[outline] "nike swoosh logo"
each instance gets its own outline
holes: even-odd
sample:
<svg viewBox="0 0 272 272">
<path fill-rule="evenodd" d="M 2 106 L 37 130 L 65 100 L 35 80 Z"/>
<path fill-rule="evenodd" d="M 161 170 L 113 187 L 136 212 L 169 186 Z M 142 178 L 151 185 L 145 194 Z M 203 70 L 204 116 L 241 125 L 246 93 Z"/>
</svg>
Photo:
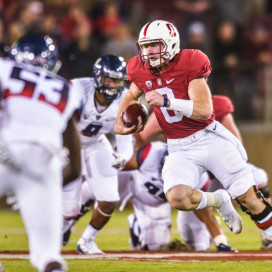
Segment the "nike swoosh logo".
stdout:
<svg viewBox="0 0 272 272">
<path fill-rule="evenodd" d="M 170 80 L 166 80 L 167 85 L 168 84 L 172 82 L 175 78 L 174 78 Z"/>
</svg>

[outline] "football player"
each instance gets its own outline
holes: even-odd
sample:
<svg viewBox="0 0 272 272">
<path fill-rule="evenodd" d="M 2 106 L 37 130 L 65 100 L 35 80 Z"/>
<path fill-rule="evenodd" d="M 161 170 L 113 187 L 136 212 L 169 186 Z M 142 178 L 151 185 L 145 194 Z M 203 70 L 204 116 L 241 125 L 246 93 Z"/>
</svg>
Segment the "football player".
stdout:
<svg viewBox="0 0 272 272">
<path fill-rule="evenodd" d="M 209 220 L 205 220 L 199 211 L 197 215 L 192 212 L 188 212 L 178 211 L 178 227 L 182 238 L 193 248 L 192 243 L 197 243 L 209 236 L 207 228 L 209 229 L 212 237 L 213 237 L 212 233 L 218 233 Z M 215 118 L 218 121 L 228 129 L 242 142 L 242 138 L 233 116 L 234 108 L 233 104 L 229 98 L 225 96 L 214 95 L 212 96 Z M 141 146 L 146 144 L 155 138 L 160 137 L 162 131 L 153 112 L 150 116 L 147 124 L 142 132 L 134 134 L 137 146 Z M 266 171 L 248 162 L 253 174 L 255 182 L 258 188 L 270 203 L 270 198 L 271 200 L 268 184 L 268 177 Z M 263 231 L 261 231 L 262 239 L 262 248 L 265 250 L 271 250 L 271 239 L 265 235 Z M 218 181 L 213 175 L 212 177 L 213 182 L 215 182 L 216 186 L 214 189 L 211 182 L 208 190 L 215 190 L 218 186 Z M 210 244 L 206 238 L 206 242 L 201 243 L 206 246 Z M 202 219 L 204 219 L 206 224 L 203 224 Z M 217 238 L 214 243 L 217 244 Z M 192 224 L 188 224 L 188 222 L 192 222 Z M 210 230 L 211 226 L 214 230 Z"/>
<path fill-rule="evenodd" d="M 162 172 L 166 197 L 171 206 L 176 209 L 186 211 L 202 209 L 206 207 L 213 207 L 217 209 L 229 228 L 234 233 L 240 233 L 242 229 L 242 221 L 239 215 L 233 207 L 228 193 L 239 202 L 240 206 L 251 218 L 256 224 L 268 237 L 272 237 L 272 208 L 265 198 L 258 194 L 250 167 L 246 164 L 247 156 L 245 149 L 239 140 L 221 124 L 215 120 L 210 89 L 207 83 L 207 78 L 211 72 L 211 65 L 207 56 L 199 50 L 191 49 L 180 50 L 180 43 L 179 34 L 176 28 L 172 23 L 160 20 L 147 23 L 141 30 L 137 44 L 139 51 L 139 55 L 134 57 L 129 61 L 127 69 L 128 78 L 131 82 L 129 91 L 121 102 L 115 127 L 115 132 L 120 135 L 143 131 L 143 125 L 129 128 L 124 127 L 122 120 L 122 115 L 127 105 L 138 102 L 139 97 L 145 94 L 146 101 L 151 105 L 161 128 L 167 140 L 169 154 L 164 165 Z M 196 189 L 200 176 L 207 170 L 211 171 L 220 181 L 227 192 L 221 189 L 214 192 L 205 192 Z"/>
<path fill-rule="evenodd" d="M 71 81 L 74 88 L 79 92 L 83 93 L 85 97 L 85 104 L 78 125 L 82 147 L 81 153 L 82 169 L 82 176 L 64 188 L 63 197 L 64 218 L 65 218 L 63 233 L 67 232 L 80 212 L 81 204 L 80 200 L 82 181 L 86 180 L 97 203 L 90 222 L 79 240 L 77 244 L 77 251 L 82 254 L 99 254 L 103 253 L 97 246 L 94 240 L 96 236 L 108 221 L 112 215 L 117 201 L 119 201 L 117 172 L 122 169 L 133 153 L 132 135 L 123 136 L 121 135 L 116 135 L 116 139 L 117 152 L 114 151 L 110 142 L 105 134 L 113 132 L 115 122 L 120 102 L 126 93 L 125 84 L 127 78 L 126 73 L 126 63 L 121 56 L 106 55 L 98 59 L 93 66 L 94 78 L 76 78 Z M 64 244 L 67 242 L 64 236 Z"/>
<path fill-rule="evenodd" d="M 81 107 L 82 101 L 80 94 L 70 87 L 68 81 L 53 72 L 58 64 L 58 50 L 52 39 L 48 35 L 30 34 L 19 39 L 11 48 L 10 57 L 14 60 L 6 59 L 0 59 L 1 74 L 0 78 L 3 119 L 1 124 L 0 167 L 0 196 L 7 193 L 11 193 L 15 195 L 20 208 L 20 212 L 28 234 L 30 258 L 31 264 L 39 271 L 43 272 L 66 271 L 66 264 L 61 255 L 61 245 L 62 209 L 61 196 L 63 179 L 62 174 L 63 167 L 68 160 L 67 155 L 70 151 L 70 161 L 65 169 L 65 182 L 67 183 L 80 175 L 80 144 L 78 131 L 76 125 L 75 113 Z"/>
</svg>

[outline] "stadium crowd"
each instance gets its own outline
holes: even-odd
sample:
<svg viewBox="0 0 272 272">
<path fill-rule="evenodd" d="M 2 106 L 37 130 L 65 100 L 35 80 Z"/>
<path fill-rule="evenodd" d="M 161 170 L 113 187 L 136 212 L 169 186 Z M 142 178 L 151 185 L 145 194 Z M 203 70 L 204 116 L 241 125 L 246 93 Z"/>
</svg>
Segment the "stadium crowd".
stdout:
<svg viewBox="0 0 272 272">
<path fill-rule="evenodd" d="M 107 54 L 122 55 L 126 61 L 138 53 L 135 44 L 138 37 L 138 31 L 145 22 L 159 18 L 175 23 L 182 36 L 181 48 L 193 48 L 200 49 L 207 54 L 212 63 L 213 72 L 209 79 L 209 84 L 214 94 L 226 95 L 232 99 L 236 108 L 235 116 L 238 121 L 263 120 L 264 116 L 264 103 L 268 89 L 266 85 L 267 75 L 267 68 L 272 64 L 272 16 L 272 2 L 268 0 L 255 1 L 234 0 L 230 1 L 220 0 L 179 0 L 159 1 L 151 0 L 147 1 L 139 0 L 124 1 L 96 0 L 89 1 L 83 0 L 24 0 L 20 1 L 12 0 L 0 0 L 0 42 L 5 45 L 11 46 L 14 41 L 30 31 L 38 31 L 49 35 L 54 38 L 58 46 L 63 64 L 59 74 L 69 79 L 76 77 L 89 76 L 92 65 L 98 57 Z"/>
</svg>

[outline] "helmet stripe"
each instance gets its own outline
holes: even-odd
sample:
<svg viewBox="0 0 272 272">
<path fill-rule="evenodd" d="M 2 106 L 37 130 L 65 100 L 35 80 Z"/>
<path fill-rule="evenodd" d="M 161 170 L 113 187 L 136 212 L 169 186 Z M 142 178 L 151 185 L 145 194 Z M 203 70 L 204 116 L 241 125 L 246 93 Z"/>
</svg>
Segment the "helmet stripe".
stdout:
<svg viewBox="0 0 272 272">
<path fill-rule="evenodd" d="M 144 30 L 143 35 L 146 36 L 147 30 L 149 26 L 151 23 L 150 21 L 146 26 Z"/>
</svg>

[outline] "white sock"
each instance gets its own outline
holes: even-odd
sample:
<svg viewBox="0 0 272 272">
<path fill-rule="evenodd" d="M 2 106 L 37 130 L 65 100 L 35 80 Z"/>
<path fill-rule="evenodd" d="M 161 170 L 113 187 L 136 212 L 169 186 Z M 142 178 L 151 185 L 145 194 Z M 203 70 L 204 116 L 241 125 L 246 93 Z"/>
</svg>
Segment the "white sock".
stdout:
<svg viewBox="0 0 272 272">
<path fill-rule="evenodd" d="M 219 208 L 221 204 L 221 200 L 220 199 L 217 195 L 216 193 L 212 192 L 205 192 L 205 193 L 207 196 L 207 207 L 210 207 Z"/>
<path fill-rule="evenodd" d="M 202 194 L 202 199 L 199 204 L 197 208 L 195 209 L 202 209 L 206 207 L 211 207 L 218 208 L 220 206 L 221 202 L 221 201 L 215 193 L 211 192 L 204 192 L 200 190 L 199 190 Z"/>
<path fill-rule="evenodd" d="M 226 236 L 223 234 L 219 234 L 221 235 L 217 235 L 213 240 L 213 242 L 216 247 L 220 245 L 221 244 L 228 245 L 228 241 Z"/>
<path fill-rule="evenodd" d="M 205 208 L 207 205 L 207 197 L 206 193 L 202 192 L 204 191 L 199 190 L 202 194 L 202 198 L 199 204 L 196 209 L 196 210 Z"/>
<path fill-rule="evenodd" d="M 82 239 L 83 237 L 84 239 L 89 241 L 94 240 L 96 236 L 96 235 L 101 231 L 96 229 L 91 225 L 89 224 L 82 235 Z"/>
</svg>

